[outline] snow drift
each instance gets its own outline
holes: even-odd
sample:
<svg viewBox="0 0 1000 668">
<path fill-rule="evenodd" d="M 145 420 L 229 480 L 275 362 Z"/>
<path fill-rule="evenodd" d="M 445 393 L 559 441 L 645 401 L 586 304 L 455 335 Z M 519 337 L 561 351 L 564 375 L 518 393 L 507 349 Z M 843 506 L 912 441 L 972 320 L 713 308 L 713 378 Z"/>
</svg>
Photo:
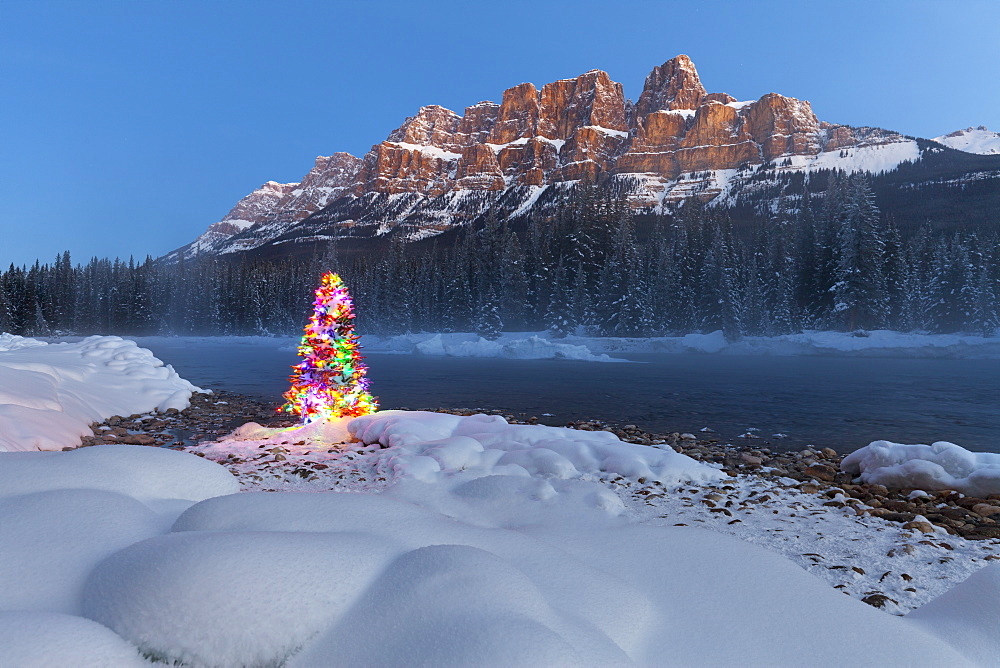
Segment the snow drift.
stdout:
<svg viewBox="0 0 1000 668">
<path fill-rule="evenodd" d="M 941 441 L 928 445 L 920 444 L 906 445 L 881 440 L 859 449 L 843 459 L 841 466 L 844 471 L 860 477 L 864 482 L 884 485 L 888 487 L 930 490 L 956 490 L 970 496 L 983 497 L 1000 493 L 1000 454 L 971 452 L 953 443 Z"/>
<path fill-rule="evenodd" d="M 171 366 L 166 366 L 149 351 L 138 347 L 135 342 L 112 336 L 93 336 L 76 343 L 47 344 L 36 340 L 4 334 L 0 336 L 0 451 L 55 450 L 79 445 L 81 437 L 90 434 L 89 425 L 117 414 L 127 415 L 171 408 L 182 409 L 187 407 L 192 393 L 200 390 L 178 376 Z"/>
<path fill-rule="evenodd" d="M 393 479 L 405 478 L 430 482 L 453 475 L 457 471 L 470 471 L 482 476 L 497 474 L 514 476 L 567 479 L 610 474 L 636 479 L 641 478 L 672 484 L 693 481 L 706 482 L 725 478 L 723 472 L 678 453 L 667 446 L 663 449 L 624 442 L 612 433 L 604 431 L 586 431 L 539 425 L 510 425 L 502 416 L 482 414 L 467 416 L 428 412 L 389 410 L 358 418 L 313 423 L 288 429 L 268 429 L 254 423 L 245 424 L 229 436 L 197 449 L 214 459 L 225 453 L 249 455 L 294 441 L 301 443 L 301 449 L 317 449 L 324 443 L 338 443 L 353 438 L 365 444 L 378 444 L 383 447 L 365 458 L 366 464 L 380 475 Z"/>
</svg>

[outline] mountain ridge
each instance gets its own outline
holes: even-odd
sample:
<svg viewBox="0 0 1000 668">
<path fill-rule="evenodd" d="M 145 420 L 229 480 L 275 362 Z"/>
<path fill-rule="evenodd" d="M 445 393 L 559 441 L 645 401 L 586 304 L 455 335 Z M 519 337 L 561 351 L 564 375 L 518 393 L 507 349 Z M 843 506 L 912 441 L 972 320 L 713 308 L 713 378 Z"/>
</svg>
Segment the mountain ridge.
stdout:
<svg viewBox="0 0 1000 668">
<path fill-rule="evenodd" d="M 223 218 L 192 243 L 167 255 L 168 259 L 198 255 L 255 252 L 266 246 L 276 255 L 280 244 L 324 243 L 338 237 L 371 238 L 393 233 L 410 240 L 423 239 L 480 216 L 501 204 L 504 217 L 522 216 L 534 210 L 546 191 L 560 191 L 579 181 L 618 181 L 634 208 L 665 214 L 689 198 L 728 205 L 742 185 L 761 175 L 836 170 L 882 174 L 923 159 L 928 149 L 914 138 L 878 128 L 854 127 L 819 121 L 809 102 L 771 92 L 751 101 L 739 101 L 725 93 L 708 93 L 689 57 L 681 54 L 652 69 L 637 102 L 625 99 L 621 85 L 599 69 L 538 87 L 524 82 L 505 90 L 500 103 L 485 101 L 467 107 L 462 115 L 439 105 L 423 106 L 360 159 L 345 152 L 317 158 L 314 167 L 298 185 L 268 182 L 245 197 Z"/>
</svg>

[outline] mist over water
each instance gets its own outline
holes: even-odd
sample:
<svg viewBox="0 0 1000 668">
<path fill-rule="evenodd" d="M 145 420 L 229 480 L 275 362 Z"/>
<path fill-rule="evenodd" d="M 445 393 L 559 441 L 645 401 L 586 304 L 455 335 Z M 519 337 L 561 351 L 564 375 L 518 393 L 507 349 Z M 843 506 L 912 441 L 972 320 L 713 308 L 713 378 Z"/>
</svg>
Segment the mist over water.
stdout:
<svg viewBox="0 0 1000 668">
<path fill-rule="evenodd" d="M 740 436 L 750 430 L 761 438 L 748 441 L 755 447 L 799 449 L 810 443 L 848 452 L 879 438 L 912 444 L 948 440 L 973 450 L 1000 452 L 1000 360 L 753 356 L 688 354 L 627 354 L 633 365 L 551 360 L 479 359 L 367 353 L 371 385 L 383 408 L 471 408 L 507 410 L 554 425 L 587 418 L 622 424 L 634 424 L 653 432 L 689 432 L 739 444 L 749 442 Z M 137 340 L 193 383 L 280 402 L 291 366 L 298 359 L 292 350 L 295 340 L 151 338 Z M 702 426 L 716 430 L 716 434 L 697 433 Z"/>
</svg>

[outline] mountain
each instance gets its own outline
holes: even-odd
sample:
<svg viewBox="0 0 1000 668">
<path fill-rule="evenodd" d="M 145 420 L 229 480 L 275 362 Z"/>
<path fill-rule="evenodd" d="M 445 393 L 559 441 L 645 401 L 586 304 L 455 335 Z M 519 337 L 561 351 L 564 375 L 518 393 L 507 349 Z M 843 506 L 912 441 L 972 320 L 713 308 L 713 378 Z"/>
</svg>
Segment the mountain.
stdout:
<svg viewBox="0 0 1000 668">
<path fill-rule="evenodd" d="M 984 126 L 977 126 L 955 131 L 949 134 L 934 138 L 934 140 L 951 148 L 971 153 L 987 155 L 1000 154 L 1000 133 L 990 131 Z"/>
<path fill-rule="evenodd" d="M 262 257 L 309 252 L 336 239 L 340 247 L 364 248 L 393 236 L 412 241 L 430 238 L 483 216 L 488 210 L 507 220 L 547 211 L 581 180 L 607 183 L 626 196 L 637 211 L 667 214 L 688 198 L 760 214 L 798 174 L 806 177 L 821 171 L 868 172 L 876 177 L 875 190 L 888 201 L 898 200 L 902 219 L 942 224 L 969 197 L 962 184 L 973 181 L 994 189 L 1000 178 L 1000 159 L 963 153 L 932 142 L 877 128 L 848 126 L 819 121 L 808 102 L 770 92 L 750 102 L 705 90 L 692 60 L 682 54 L 651 70 L 636 103 L 624 98 L 622 86 L 599 69 L 541 86 L 525 82 L 504 91 L 500 104 L 486 101 L 467 107 L 462 115 L 438 105 L 424 106 L 360 159 L 343 152 L 320 158 L 299 184 L 267 183 L 245 197 L 223 219 L 190 244 L 167 255 L 167 260 L 203 254 L 251 253 Z M 931 216 L 925 216 L 919 202 L 926 194 L 937 202 Z"/>
</svg>

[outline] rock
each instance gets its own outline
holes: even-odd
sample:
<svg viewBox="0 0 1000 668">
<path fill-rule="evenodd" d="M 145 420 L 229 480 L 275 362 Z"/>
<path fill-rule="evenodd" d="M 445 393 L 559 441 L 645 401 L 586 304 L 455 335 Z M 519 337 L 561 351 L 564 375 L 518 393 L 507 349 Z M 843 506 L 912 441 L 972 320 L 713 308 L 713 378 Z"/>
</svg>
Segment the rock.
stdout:
<svg viewBox="0 0 1000 668">
<path fill-rule="evenodd" d="M 539 118 L 536 134 L 551 139 L 568 139 L 581 128 L 588 126 L 605 128 L 610 130 L 627 133 L 629 129 L 625 115 L 625 103 L 621 84 L 612 81 L 606 72 L 595 69 L 571 79 L 565 79 L 544 85 L 539 94 Z"/>
<path fill-rule="evenodd" d="M 467 147 L 463 150 L 462 155 L 458 162 L 456 173 L 456 187 L 474 190 L 499 190 L 505 187 L 503 174 L 493 149 L 485 145 L 480 144 Z"/>
<path fill-rule="evenodd" d="M 454 182 L 450 175 L 456 169 L 460 154 L 449 152 L 430 146 L 416 146 L 408 144 L 384 141 L 366 155 L 360 174 L 362 184 L 360 190 L 393 194 L 397 193 L 414 192 L 434 197 L 442 194 L 454 186 Z"/>
<path fill-rule="evenodd" d="M 433 146 L 448 152 L 459 152 L 464 146 L 456 141 L 456 133 L 462 117 L 453 111 L 439 105 L 428 105 L 420 108 L 417 114 L 406 119 L 400 127 L 390 133 L 386 141 L 392 143 L 401 143 Z"/>
<path fill-rule="evenodd" d="M 837 471 L 830 466 L 816 463 L 808 467 L 803 471 L 804 475 L 816 478 L 816 479 L 831 482 L 833 481 L 836 475 Z"/>
<path fill-rule="evenodd" d="M 487 141 L 492 144 L 506 144 L 520 139 L 534 136 L 537 128 L 539 113 L 538 91 L 532 83 L 523 83 L 505 90 L 498 111 L 498 117 Z"/>
<path fill-rule="evenodd" d="M 922 533 L 929 534 L 935 533 L 935 526 L 929 522 L 921 521 L 910 521 L 903 525 L 904 529 L 916 530 Z"/>
<path fill-rule="evenodd" d="M 983 503 L 974 504 L 971 509 L 974 513 L 984 517 L 990 517 L 996 515 L 1000 515 L 1000 507 L 991 504 Z"/>
<path fill-rule="evenodd" d="M 651 113 L 663 110 L 697 109 L 707 94 L 693 63 L 687 55 L 679 55 L 654 68 L 646 78 L 643 90 L 635 107 L 635 116 L 640 120 Z"/>
<path fill-rule="evenodd" d="M 753 466 L 759 466 L 763 464 L 763 460 L 760 456 L 755 456 L 745 453 L 741 453 L 740 460 L 744 463 Z"/>
<path fill-rule="evenodd" d="M 881 593 L 874 593 L 866 596 L 861 599 L 861 601 L 877 608 L 884 608 L 887 602 L 891 602 L 896 605 L 899 602 Z"/>
<path fill-rule="evenodd" d="M 829 459 L 835 459 L 839 458 L 839 454 L 831 448 L 825 446 L 820 452 L 823 456 Z"/>
<path fill-rule="evenodd" d="M 118 438 L 118 443 L 133 445 L 155 445 L 155 439 L 151 436 L 147 434 L 127 434 Z"/>
<path fill-rule="evenodd" d="M 965 538 L 978 539 L 1000 539 L 1000 527 L 992 526 L 980 526 L 975 528 L 970 532 L 965 534 Z"/>
<path fill-rule="evenodd" d="M 787 155 L 813 155 L 819 153 L 823 146 L 818 120 L 812 111 L 809 103 L 773 93 L 769 93 L 747 107 L 745 111 L 746 124 L 749 136 L 758 145 L 765 160 L 770 160 Z"/>
</svg>

